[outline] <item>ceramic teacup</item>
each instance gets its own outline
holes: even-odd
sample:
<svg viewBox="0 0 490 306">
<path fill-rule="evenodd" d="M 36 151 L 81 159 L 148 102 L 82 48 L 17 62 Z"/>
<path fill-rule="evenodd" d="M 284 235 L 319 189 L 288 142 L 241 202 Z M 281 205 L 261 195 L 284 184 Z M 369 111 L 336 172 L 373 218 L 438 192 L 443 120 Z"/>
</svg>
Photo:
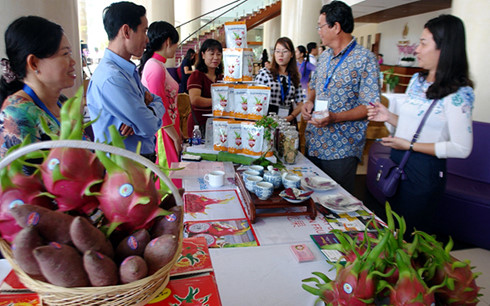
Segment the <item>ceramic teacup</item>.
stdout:
<svg viewBox="0 0 490 306">
<path fill-rule="evenodd" d="M 257 183 L 256 182 L 254 191 L 257 196 L 260 200 L 267 200 L 273 193 L 274 187 L 272 183 L 262 181 Z"/>
<path fill-rule="evenodd" d="M 274 188 L 278 188 L 281 186 L 282 180 L 280 172 L 274 170 L 272 171 L 265 171 L 264 176 L 264 181 L 272 183 L 274 186 Z"/>
<path fill-rule="evenodd" d="M 204 176 L 204 180 L 212 187 L 219 187 L 224 185 L 224 177 L 225 173 L 222 171 L 212 171 Z"/>
<path fill-rule="evenodd" d="M 262 177 L 258 176 L 248 176 L 245 180 L 245 186 L 250 192 L 254 192 L 255 184 L 262 181 L 263 179 Z"/>
<path fill-rule="evenodd" d="M 252 170 L 259 172 L 259 176 L 263 176 L 264 174 L 264 167 L 259 165 L 252 165 L 254 166 L 250 166 L 249 169 Z"/>
<path fill-rule="evenodd" d="M 245 183 L 246 178 L 249 176 L 260 176 L 260 173 L 258 171 L 252 170 L 247 170 L 242 173 L 242 176 Z"/>
<path fill-rule="evenodd" d="M 298 188 L 300 187 L 301 179 L 298 175 L 294 174 L 288 174 L 283 177 L 282 178 L 282 183 L 285 189 L 286 188 Z"/>
</svg>

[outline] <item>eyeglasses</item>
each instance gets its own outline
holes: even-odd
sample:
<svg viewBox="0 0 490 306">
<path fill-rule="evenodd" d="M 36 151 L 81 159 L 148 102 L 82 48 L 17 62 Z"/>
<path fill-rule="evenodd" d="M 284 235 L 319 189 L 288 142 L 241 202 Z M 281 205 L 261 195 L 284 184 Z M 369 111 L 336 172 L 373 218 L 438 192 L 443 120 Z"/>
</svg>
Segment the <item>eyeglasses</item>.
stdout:
<svg viewBox="0 0 490 306">
<path fill-rule="evenodd" d="M 274 50 L 274 53 L 278 55 L 282 55 L 280 54 L 285 55 L 287 54 L 292 51 L 286 49 L 284 50 Z"/>
<path fill-rule="evenodd" d="M 318 32 L 322 27 L 323 27 L 329 24 L 327 23 L 324 24 L 320 26 L 317 26 L 316 28 Z"/>
</svg>

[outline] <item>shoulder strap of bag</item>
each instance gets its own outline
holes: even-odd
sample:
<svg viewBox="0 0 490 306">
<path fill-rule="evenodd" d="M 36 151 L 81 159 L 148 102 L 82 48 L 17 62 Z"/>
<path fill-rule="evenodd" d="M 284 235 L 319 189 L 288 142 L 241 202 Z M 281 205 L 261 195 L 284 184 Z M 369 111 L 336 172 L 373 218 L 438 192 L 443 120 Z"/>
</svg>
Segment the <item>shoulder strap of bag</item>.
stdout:
<svg viewBox="0 0 490 306">
<path fill-rule="evenodd" d="M 416 132 L 415 133 L 412 140 L 412 144 L 416 142 L 425 123 L 430 113 L 439 100 L 440 99 L 435 99 L 431 104 L 426 112 L 419 125 Z M 407 150 L 402 159 L 398 167 L 401 171 L 403 169 L 407 161 L 410 154 L 410 150 Z"/>
</svg>

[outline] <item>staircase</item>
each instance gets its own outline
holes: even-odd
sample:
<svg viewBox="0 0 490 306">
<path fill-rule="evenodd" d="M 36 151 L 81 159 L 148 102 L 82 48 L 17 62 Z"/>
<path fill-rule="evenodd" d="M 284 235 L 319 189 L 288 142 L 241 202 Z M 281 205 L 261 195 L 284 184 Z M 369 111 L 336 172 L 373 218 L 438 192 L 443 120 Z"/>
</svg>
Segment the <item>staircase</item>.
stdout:
<svg viewBox="0 0 490 306">
<path fill-rule="evenodd" d="M 224 48 L 226 47 L 224 25 L 223 24 L 212 30 L 207 30 L 202 34 L 183 42 L 177 50 L 175 56 L 175 58 L 178 66 L 186 54 L 187 50 L 191 48 L 197 51 L 202 43 L 207 39 L 211 38 L 220 41 Z M 245 21 L 247 26 L 247 30 L 250 30 L 262 24 L 267 21 L 281 15 L 281 0 L 277 0 L 271 4 L 264 7 L 254 12 L 252 12 L 242 17 L 235 19 L 235 21 Z"/>
</svg>

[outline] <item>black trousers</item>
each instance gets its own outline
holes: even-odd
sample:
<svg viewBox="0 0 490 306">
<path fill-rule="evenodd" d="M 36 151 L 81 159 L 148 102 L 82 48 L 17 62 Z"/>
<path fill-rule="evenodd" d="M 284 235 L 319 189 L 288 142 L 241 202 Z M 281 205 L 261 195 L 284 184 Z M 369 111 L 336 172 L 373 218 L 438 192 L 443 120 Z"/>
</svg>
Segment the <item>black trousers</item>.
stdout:
<svg viewBox="0 0 490 306">
<path fill-rule="evenodd" d="M 407 179 L 400 181 L 396 194 L 392 197 L 387 199 L 391 206 L 393 211 L 404 217 L 407 224 L 407 230 L 404 237 L 411 241 L 410 236 L 414 229 L 431 233 L 435 232 L 432 226 L 437 215 L 435 207 L 445 189 L 446 179 L 446 160 L 422 153 L 412 152 L 409 157 L 404 169 Z M 397 163 L 400 163 L 406 151 L 392 149 L 390 158 Z"/>
<path fill-rule="evenodd" d="M 333 160 L 323 160 L 312 156 L 308 156 L 308 159 L 312 162 L 324 172 L 343 187 L 347 191 L 352 194 L 354 191 L 355 179 L 358 161 L 360 161 L 355 157 L 349 157 L 341 159 Z"/>
<path fill-rule="evenodd" d="M 156 153 L 151 153 L 147 154 L 139 154 L 142 156 L 148 159 L 154 163 L 155 163 L 156 159 Z"/>
</svg>

